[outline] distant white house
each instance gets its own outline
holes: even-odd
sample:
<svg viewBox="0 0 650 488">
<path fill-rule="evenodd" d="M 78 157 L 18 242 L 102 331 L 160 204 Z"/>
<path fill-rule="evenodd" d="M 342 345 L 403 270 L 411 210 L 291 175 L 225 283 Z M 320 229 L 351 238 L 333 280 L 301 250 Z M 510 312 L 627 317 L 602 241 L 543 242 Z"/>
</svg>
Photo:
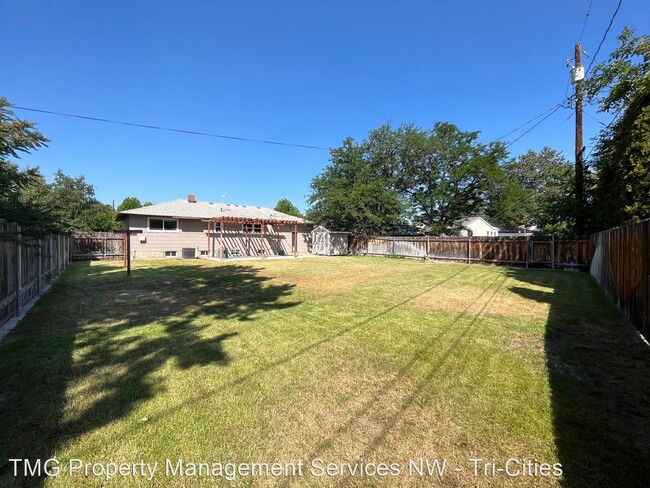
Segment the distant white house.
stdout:
<svg viewBox="0 0 650 488">
<path fill-rule="evenodd" d="M 499 235 L 500 229 L 494 225 L 491 224 L 483 218 L 479 216 L 467 218 L 459 222 L 461 228 L 460 233 L 461 236 L 486 236 L 495 237 Z"/>
<path fill-rule="evenodd" d="M 501 224 L 494 224 L 489 222 L 480 216 L 466 218 L 458 223 L 461 228 L 460 235 L 465 236 L 490 237 L 529 236 L 533 233 L 524 228 L 518 229 L 515 231 L 510 230 Z"/>
</svg>

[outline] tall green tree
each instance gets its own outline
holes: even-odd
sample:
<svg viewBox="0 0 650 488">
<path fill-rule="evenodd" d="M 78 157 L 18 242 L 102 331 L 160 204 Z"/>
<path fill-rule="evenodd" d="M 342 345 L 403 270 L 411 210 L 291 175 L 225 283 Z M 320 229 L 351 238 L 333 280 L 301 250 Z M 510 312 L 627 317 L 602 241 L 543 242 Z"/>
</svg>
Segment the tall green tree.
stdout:
<svg viewBox="0 0 650 488">
<path fill-rule="evenodd" d="M 274 208 L 275 211 L 281 212 L 290 215 L 302 218 L 303 216 L 299 209 L 289 200 L 285 198 L 281 198 L 278 202 Z"/>
<path fill-rule="evenodd" d="M 19 159 L 21 155 L 28 154 L 37 149 L 46 145 L 48 141 L 41 133 L 37 131 L 34 124 L 25 120 L 18 119 L 10 108 L 11 104 L 4 98 L 0 98 L 0 217 L 21 224 L 23 234 L 35 237 L 40 237 L 60 230 L 58 223 L 46 208 L 33 205 L 25 201 L 24 193 L 39 182 L 42 178 L 38 167 L 22 170 L 10 159 Z"/>
<path fill-rule="evenodd" d="M 140 201 L 137 197 L 127 197 L 117 206 L 117 213 L 128 210 L 139 208 L 143 206 Z"/>
<path fill-rule="evenodd" d="M 604 229 L 643 219 L 650 218 L 650 35 L 635 36 L 633 31 L 626 27 L 619 37 L 619 45 L 606 61 L 596 66 L 586 84 L 586 92 L 599 106 L 599 111 L 611 114 L 613 119 L 610 125 L 601 131 L 598 137 L 594 153 L 593 164 L 597 177 L 593 195 L 595 211 L 595 229 Z"/>
<path fill-rule="evenodd" d="M 332 152 L 331 165 L 312 184 L 310 215 L 317 221 L 326 208 L 329 221 L 335 221 L 337 215 L 343 215 L 344 228 L 358 232 L 386 232 L 396 225 L 407 221 L 425 226 L 432 233 L 452 233 L 458 220 L 484 210 L 493 182 L 502 176 L 501 165 L 507 154 L 502 143 L 484 144 L 478 140 L 478 132 L 466 132 L 449 123 L 438 123 L 428 131 L 411 124 L 393 128 L 387 123 L 370 132 L 368 138 L 358 145 L 347 139 L 342 147 Z"/>
<path fill-rule="evenodd" d="M 404 206 L 399 194 L 390 180 L 383 172 L 382 167 L 374 164 L 367 159 L 368 151 L 367 143 L 358 144 L 349 138 L 344 141 L 342 147 L 331 150 L 330 163 L 323 172 L 314 178 L 311 183 L 311 192 L 308 198 L 309 208 L 307 212 L 308 219 L 335 230 L 345 230 L 366 236 L 379 235 L 387 232 L 403 218 Z"/>
<path fill-rule="evenodd" d="M 411 125 L 401 127 L 395 131 L 393 140 L 397 147 L 388 153 L 385 148 L 380 151 L 386 159 L 393 158 L 393 180 L 398 190 L 409 204 L 413 221 L 424 224 L 433 234 L 447 233 L 453 230 L 461 218 L 484 212 L 494 180 L 500 178 L 502 171 L 501 166 L 507 155 L 504 145 L 500 143 L 483 144 L 478 139 L 478 132 L 463 131 L 453 124 L 439 122 L 430 130 L 423 130 Z"/>
<path fill-rule="evenodd" d="M 496 188 L 490 199 L 487 216 L 494 221 L 507 224 L 511 226 L 524 225 L 528 226 L 537 225 L 544 233 L 561 234 L 572 234 L 575 223 L 575 218 L 573 166 L 560 152 L 545 146 L 540 152 L 531 150 L 509 161 L 504 167 L 504 180 Z"/>
<path fill-rule="evenodd" d="M 65 231 L 71 232 L 76 230 L 87 231 L 109 231 L 114 230 L 119 226 L 115 222 L 112 206 L 100 202 L 96 199 L 94 186 L 86 181 L 85 176 L 73 177 L 65 174 L 62 170 L 58 170 L 52 183 L 47 183 L 42 176 L 36 180 L 33 185 L 25 189 L 24 196 L 26 201 L 31 205 L 41 208 L 46 208 L 57 220 Z"/>
</svg>

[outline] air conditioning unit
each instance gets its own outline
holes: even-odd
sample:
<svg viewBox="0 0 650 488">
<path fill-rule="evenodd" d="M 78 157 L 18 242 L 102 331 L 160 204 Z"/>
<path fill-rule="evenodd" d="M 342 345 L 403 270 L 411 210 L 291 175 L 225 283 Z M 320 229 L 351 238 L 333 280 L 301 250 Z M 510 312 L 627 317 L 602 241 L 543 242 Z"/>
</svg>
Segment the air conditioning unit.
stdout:
<svg viewBox="0 0 650 488">
<path fill-rule="evenodd" d="M 196 249 L 194 248 L 182 248 L 182 259 L 195 259 L 196 257 Z"/>
</svg>

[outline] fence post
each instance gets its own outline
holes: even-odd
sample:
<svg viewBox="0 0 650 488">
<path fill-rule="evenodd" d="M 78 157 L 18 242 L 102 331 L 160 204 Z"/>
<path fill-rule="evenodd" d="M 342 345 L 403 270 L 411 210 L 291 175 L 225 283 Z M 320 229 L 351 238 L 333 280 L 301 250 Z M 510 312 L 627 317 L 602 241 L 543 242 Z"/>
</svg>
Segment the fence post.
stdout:
<svg viewBox="0 0 650 488">
<path fill-rule="evenodd" d="M 18 316 L 22 307 L 21 299 L 22 283 L 22 256 L 21 233 L 21 226 L 17 224 L 16 229 L 16 235 L 17 239 L 15 248 L 16 252 L 15 267 L 14 273 L 15 277 L 16 308 L 15 315 Z"/>
<path fill-rule="evenodd" d="M 428 257 L 429 253 L 430 246 L 429 241 L 429 237 L 427 234 L 426 239 L 426 254 Z"/>
<path fill-rule="evenodd" d="M 53 249 L 52 236 L 48 236 L 48 268 L 49 281 L 51 282 L 52 278 L 52 261 L 53 255 L 52 257 Z"/>
<path fill-rule="evenodd" d="M 36 255 L 37 261 L 37 296 L 41 296 L 41 285 L 42 265 L 41 258 L 42 250 L 41 239 L 38 239 L 38 246 Z"/>
<path fill-rule="evenodd" d="M 552 270 L 556 269 L 555 268 L 555 244 L 554 235 L 552 235 L 551 244 L 551 258 Z"/>
<path fill-rule="evenodd" d="M 471 264 L 471 236 L 468 236 L 468 264 Z"/>
<path fill-rule="evenodd" d="M 531 237 L 527 236 L 525 245 L 526 245 L 525 253 L 526 267 L 527 269 L 529 266 L 529 250 L 530 238 Z"/>
</svg>

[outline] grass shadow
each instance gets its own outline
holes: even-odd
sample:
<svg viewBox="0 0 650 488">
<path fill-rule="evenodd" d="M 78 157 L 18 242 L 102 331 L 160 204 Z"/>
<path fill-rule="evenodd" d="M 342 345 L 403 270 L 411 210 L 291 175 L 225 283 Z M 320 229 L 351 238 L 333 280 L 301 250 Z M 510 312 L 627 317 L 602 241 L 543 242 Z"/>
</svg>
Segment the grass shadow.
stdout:
<svg viewBox="0 0 650 488">
<path fill-rule="evenodd" d="M 545 353 L 551 393 L 554 433 L 557 452 L 563 468 L 563 485 L 569 487 L 650 486 L 650 374 L 650 350 L 589 275 L 560 272 L 541 272 L 513 269 L 507 272 L 518 280 L 534 285 L 536 289 L 511 286 L 510 290 L 528 299 L 550 304 L 545 336 Z"/>
<path fill-rule="evenodd" d="M 0 346 L 0 484 L 34 486 L 43 485 L 45 478 L 14 478 L 9 458 L 49 459 L 66 443 L 128 416 L 137 406 L 165 388 L 158 372 L 163 368 L 185 369 L 210 365 L 227 368 L 230 360 L 222 345 L 238 333 L 231 320 L 253 323 L 260 313 L 296 306 L 299 302 L 289 300 L 294 285 L 274 283 L 251 265 L 234 265 L 211 266 L 198 263 L 160 263 L 134 268 L 131 278 L 113 264 L 74 263 Z M 84 389 L 85 404 L 68 406 L 67 390 L 72 386 Z"/>
</svg>

